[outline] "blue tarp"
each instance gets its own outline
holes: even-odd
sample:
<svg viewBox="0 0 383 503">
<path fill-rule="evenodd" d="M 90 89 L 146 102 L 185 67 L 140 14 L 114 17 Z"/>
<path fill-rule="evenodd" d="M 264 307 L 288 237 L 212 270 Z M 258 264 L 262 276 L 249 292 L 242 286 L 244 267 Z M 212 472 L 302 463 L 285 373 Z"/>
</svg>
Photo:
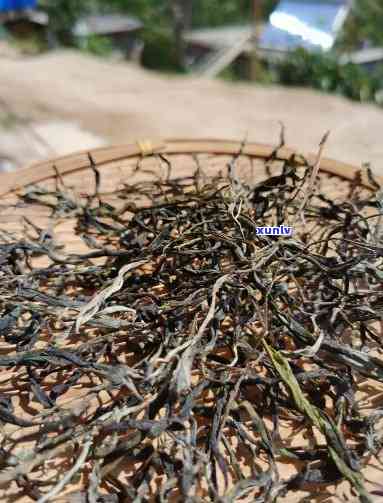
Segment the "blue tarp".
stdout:
<svg viewBox="0 0 383 503">
<path fill-rule="evenodd" d="M 0 12 L 4 12 L 13 11 L 36 7 L 37 1 L 38 0 L 0 0 Z"/>
</svg>

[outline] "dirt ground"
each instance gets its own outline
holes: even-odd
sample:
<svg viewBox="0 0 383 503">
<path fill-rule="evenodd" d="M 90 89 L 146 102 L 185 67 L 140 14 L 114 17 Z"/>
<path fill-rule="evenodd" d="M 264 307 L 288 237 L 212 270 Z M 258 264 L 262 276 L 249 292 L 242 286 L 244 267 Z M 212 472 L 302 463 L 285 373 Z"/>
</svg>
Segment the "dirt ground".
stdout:
<svg viewBox="0 0 383 503">
<path fill-rule="evenodd" d="M 121 144 L 144 138 L 183 137 L 205 137 L 243 139 L 247 133 L 249 140 L 271 143 L 277 143 L 279 132 L 279 120 L 285 124 L 287 144 L 304 152 L 315 151 L 324 131 L 332 130 L 325 155 L 356 164 L 371 162 L 374 169 L 383 174 L 383 144 L 380 137 L 383 127 L 383 111 L 371 105 L 361 105 L 342 98 L 323 94 L 309 90 L 230 83 L 221 81 L 159 75 L 125 63 L 116 63 L 69 51 L 61 51 L 37 57 L 0 56 L 0 95 L 18 114 L 48 126 L 48 133 L 43 134 L 45 141 L 54 145 L 53 151 L 61 154 L 105 143 Z M 37 149 L 32 155 L 28 149 L 23 153 L 19 143 L 25 141 L 16 136 L 14 150 L 7 141 L 7 153 L 14 153 L 20 165 L 51 154 Z"/>
</svg>

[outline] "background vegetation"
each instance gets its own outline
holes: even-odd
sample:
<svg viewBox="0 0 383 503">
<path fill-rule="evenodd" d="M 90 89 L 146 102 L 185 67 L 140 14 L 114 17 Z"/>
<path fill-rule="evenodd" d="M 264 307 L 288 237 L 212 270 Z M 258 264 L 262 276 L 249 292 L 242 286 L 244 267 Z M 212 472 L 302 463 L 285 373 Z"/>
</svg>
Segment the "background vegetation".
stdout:
<svg viewBox="0 0 383 503">
<path fill-rule="evenodd" d="M 65 0 L 40 0 L 40 6 L 49 14 L 51 22 L 51 45 L 65 45 L 74 46 L 78 43 L 71 33 L 71 28 L 79 17 L 93 11 L 109 11 L 125 12 L 141 19 L 144 24 L 142 35 L 145 45 L 143 64 L 148 68 L 170 72 L 186 71 L 182 33 L 191 27 L 216 26 L 252 21 L 253 0 Z M 264 65 L 258 79 L 264 83 L 310 86 L 328 92 L 334 92 L 359 101 L 374 100 L 379 102 L 383 93 L 378 93 L 383 86 L 383 68 L 378 66 L 374 71 L 367 71 L 353 64 L 343 65 L 339 64 L 337 56 L 341 53 L 369 46 L 383 46 L 383 0 L 355 0 L 343 33 L 332 54 L 309 54 L 301 50 L 296 51 L 284 62 L 272 65 Z M 109 47 L 107 41 L 98 37 L 93 37 L 80 48 L 103 55 L 108 54 Z M 277 0 L 262 0 L 262 13 L 265 20 L 278 1 Z M 222 76 L 233 79 L 239 78 L 234 64 L 231 69 L 226 70 Z"/>
</svg>

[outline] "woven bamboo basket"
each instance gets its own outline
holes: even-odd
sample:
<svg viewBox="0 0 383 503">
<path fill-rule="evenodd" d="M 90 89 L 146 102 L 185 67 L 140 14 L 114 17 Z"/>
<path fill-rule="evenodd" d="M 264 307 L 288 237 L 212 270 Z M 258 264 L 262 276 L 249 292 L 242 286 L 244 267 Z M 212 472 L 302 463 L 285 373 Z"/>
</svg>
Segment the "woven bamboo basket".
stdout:
<svg viewBox="0 0 383 503">
<path fill-rule="evenodd" d="M 255 181 L 266 178 L 266 163 L 275 165 L 293 157 L 297 163 L 315 162 L 316 154 L 304 156 L 291 148 L 252 143 L 241 144 L 235 141 L 178 139 L 162 141 L 144 141 L 133 144 L 95 149 L 37 163 L 15 172 L 0 175 L 0 240 L 4 234 L 20 237 L 25 231 L 25 217 L 39 228 L 46 228 L 49 221 L 49 209 L 26 203 L 22 207 L 8 208 L 16 202 L 17 193 L 33 183 L 48 189 L 54 188 L 59 175 L 66 186 L 73 188 L 80 199 L 94 193 L 95 187 L 94 173 L 91 168 L 90 157 L 96 165 L 101 177 L 99 190 L 104 200 L 116 205 L 119 201 L 115 193 L 116 189 L 125 183 L 134 183 L 146 176 L 151 177 L 150 171 L 166 173 L 167 165 L 164 158 L 171 163 L 173 175 L 182 176 L 196 169 L 196 163 L 200 163 L 207 173 L 213 173 L 226 168 L 228 162 L 240 152 L 237 165 L 241 177 Z M 319 175 L 323 191 L 335 198 L 346 195 L 359 168 L 323 157 Z M 309 493 L 298 492 L 290 493 L 286 501 L 323 501 L 328 497 L 330 501 L 336 501 L 337 496 L 343 499 L 348 493 L 349 501 L 358 501 L 357 497 L 349 492 L 349 483 L 342 483 L 338 486 L 312 487 Z M 54 232 L 57 240 L 65 245 L 65 252 L 81 252 L 87 249 L 85 244 L 75 233 L 73 222 L 67 219 L 56 225 Z M 16 381 L 13 389 L 6 389 L 0 384 L 0 392 L 11 396 L 19 417 L 30 417 L 41 410 L 39 406 L 26 408 L 23 396 L 28 390 L 18 388 Z M 17 484 L 12 482 L 0 485 L 0 501 L 32 501 Z M 379 385 L 366 381 L 366 407 L 377 405 L 383 390 Z M 76 493 L 82 486 L 82 478 L 71 483 L 55 501 L 76 501 Z M 72 404 L 86 397 L 86 389 L 80 383 L 67 393 L 62 406 L 67 402 Z M 381 468 L 371 461 L 364 474 L 367 482 L 378 482 L 381 478 Z M 299 469 L 299 465 L 283 465 L 279 472 L 288 476 Z M 63 474 L 54 465 L 46 468 L 56 482 Z M 6 435 L 18 437 L 18 427 L 6 425 Z M 373 190 L 366 173 L 360 172 L 366 191 Z M 0 340 L 1 355 L 7 355 L 8 345 Z M 116 477 L 124 477 L 124 466 L 118 466 Z M 0 383 L 4 381 L 5 375 L 9 376 L 9 371 L 0 370 Z M 30 440 L 24 437 L 18 441 L 24 442 L 27 449 Z M 136 171 L 138 162 L 143 169 Z"/>
</svg>

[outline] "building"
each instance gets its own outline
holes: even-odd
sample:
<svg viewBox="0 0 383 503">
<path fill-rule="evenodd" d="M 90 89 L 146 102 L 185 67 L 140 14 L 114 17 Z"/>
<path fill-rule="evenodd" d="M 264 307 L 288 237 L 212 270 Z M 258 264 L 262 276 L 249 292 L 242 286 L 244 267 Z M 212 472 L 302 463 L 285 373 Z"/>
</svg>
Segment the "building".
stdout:
<svg viewBox="0 0 383 503">
<path fill-rule="evenodd" d="M 48 24 L 48 16 L 45 12 L 40 11 L 35 8 L 37 4 L 36 0 L 0 0 L 0 22 L 6 33 L 10 33 L 18 38 L 29 37 L 32 33 L 44 37 L 45 35 Z"/>
<path fill-rule="evenodd" d="M 220 72 L 214 71 L 211 75 L 211 71 L 215 66 L 218 70 L 223 66 L 228 65 L 234 62 L 236 68 L 240 74 L 247 74 L 247 62 L 252 52 L 254 45 L 252 41 L 253 29 L 252 25 L 232 25 L 222 27 L 197 29 L 187 32 L 184 37 L 187 45 L 187 64 L 193 73 L 197 74 L 213 76 Z"/>
<path fill-rule="evenodd" d="M 119 58 L 140 61 L 144 46 L 139 34 L 144 25 L 136 18 L 120 14 L 96 14 L 87 16 L 78 21 L 73 28 L 72 32 L 80 47 L 86 48 L 91 37 L 102 36 L 110 41 L 114 56 Z M 8 32 L 19 38 L 28 37 L 33 34 L 37 34 L 48 41 L 48 46 L 52 48 L 57 47 L 57 41 L 50 28 L 49 17 L 45 12 L 34 8 L 37 0 L 0 0 L 0 21 Z"/>
<path fill-rule="evenodd" d="M 378 68 L 383 68 L 383 47 L 368 47 L 349 54 L 345 54 L 340 57 L 339 60 L 341 64 L 346 64 L 350 63 L 358 65 L 362 67 L 366 70 L 370 72 L 374 72 Z"/>
<path fill-rule="evenodd" d="M 79 45 L 86 47 L 87 42 L 91 36 L 99 36 L 106 37 L 111 43 L 115 55 L 124 59 L 131 59 L 139 61 L 144 47 L 139 35 L 143 25 L 138 19 L 128 16 L 120 14 L 99 14 L 85 17 L 77 22 L 73 29 L 73 34 L 79 41 Z"/>
</svg>

